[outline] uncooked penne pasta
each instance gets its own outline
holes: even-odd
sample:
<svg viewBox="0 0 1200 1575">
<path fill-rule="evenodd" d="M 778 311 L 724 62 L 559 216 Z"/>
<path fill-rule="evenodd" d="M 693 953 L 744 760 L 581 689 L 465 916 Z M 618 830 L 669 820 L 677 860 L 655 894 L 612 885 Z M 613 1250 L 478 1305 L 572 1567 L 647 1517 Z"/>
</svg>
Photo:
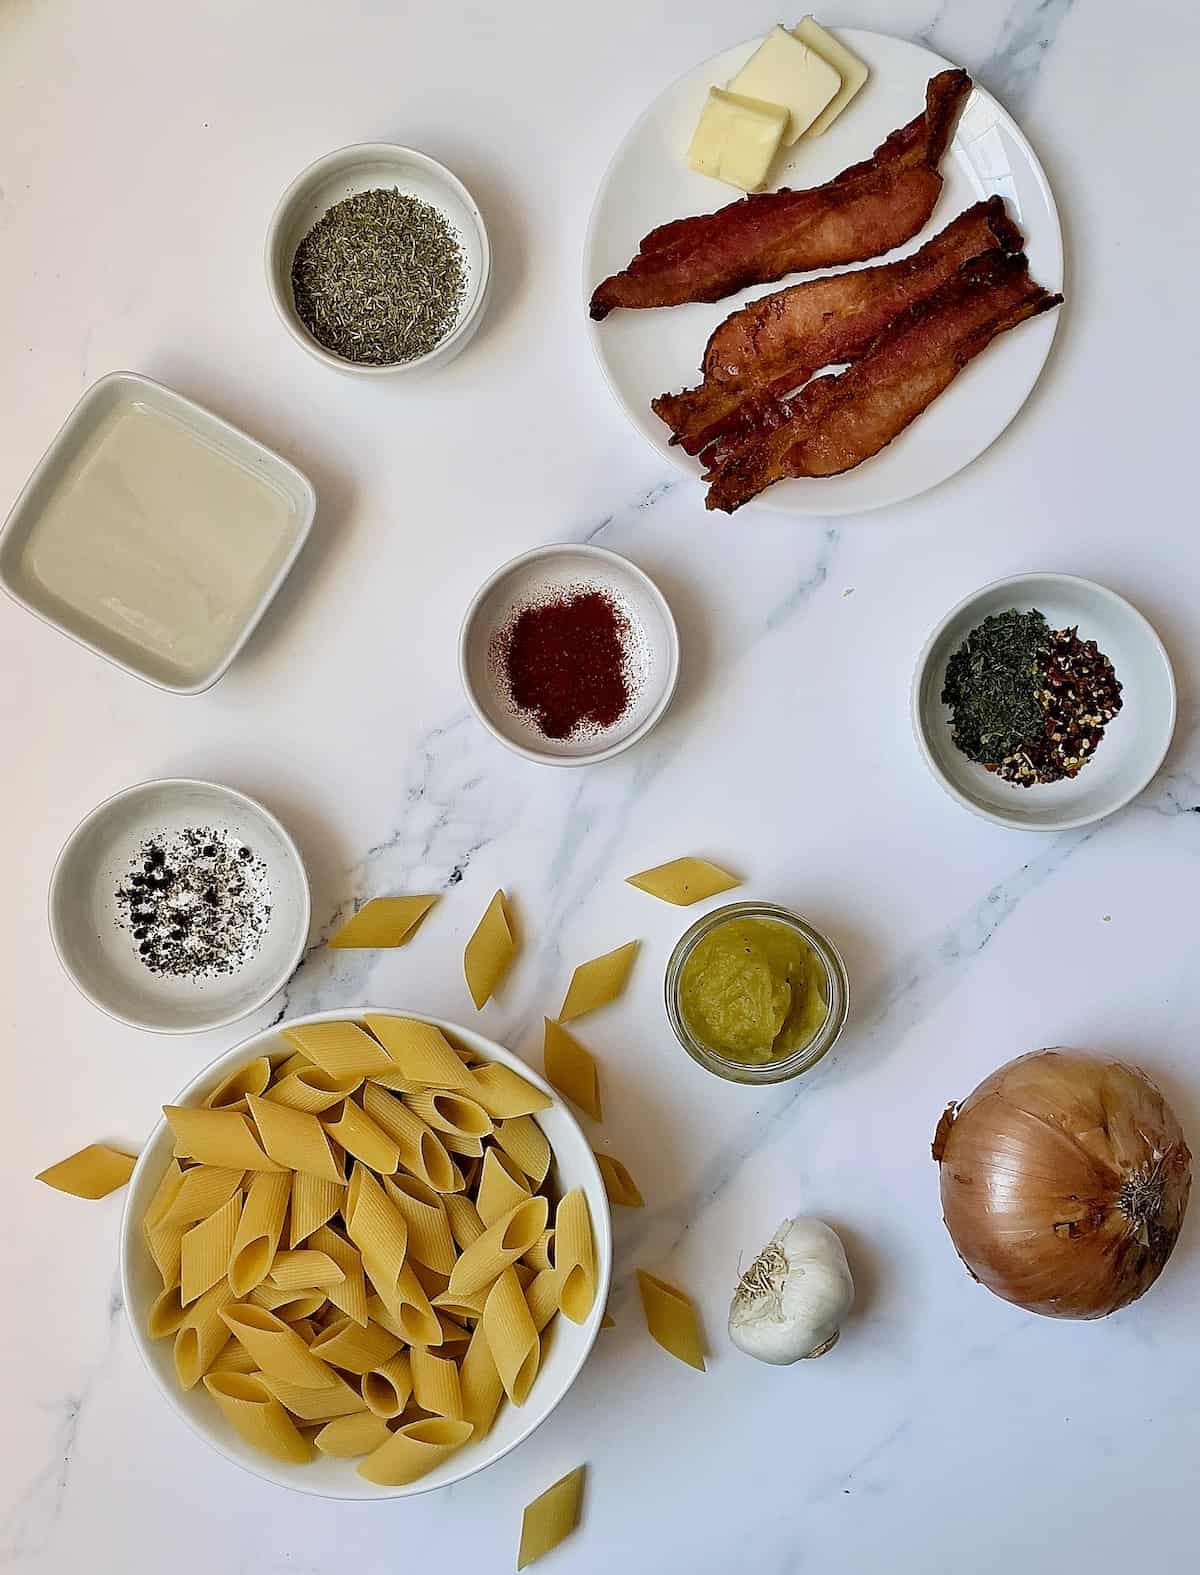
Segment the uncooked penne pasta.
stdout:
<svg viewBox="0 0 1200 1575">
<path fill-rule="evenodd" d="M 559 1546 L 576 1528 L 579 1521 L 585 1468 L 580 1466 L 560 1479 L 526 1507 L 523 1513 L 517 1567 L 519 1571 Z"/>
<path fill-rule="evenodd" d="M 354 1168 L 347 1191 L 344 1214 L 348 1236 L 363 1256 L 365 1270 L 376 1288 L 389 1304 L 404 1266 L 407 1253 L 408 1228 L 405 1217 L 387 1195 L 379 1181 L 365 1165 L 358 1163 Z"/>
<path fill-rule="evenodd" d="M 311 1458 L 312 1450 L 282 1406 L 259 1379 L 253 1376 L 227 1372 L 205 1376 L 205 1386 L 230 1423 L 246 1442 L 275 1459 L 291 1463 L 305 1463 Z"/>
<path fill-rule="evenodd" d="M 550 1268 L 537 1273 L 523 1291 L 536 1329 L 539 1335 L 558 1313 L 561 1275 L 556 1269 Z"/>
<path fill-rule="evenodd" d="M 397 1145 L 400 1168 L 426 1182 L 441 1194 L 456 1191 L 461 1187 L 462 1178 L 439 1136 L 402 1102 L 373 1082 L 368 1082 L 363 1092 L 363 1110 Z"/>
<path fill-rule="evenodd" d="M 598 1071 L 594 1057 L 568 1030 L 547 1017 L 544 1021 L 544 1058 L 545 1076 L 554 1087 L 595 1121 L 602 1121 L 602 1111 Z"/>
<path fill-rule="evenodd" d="M 293 1172 L 302 1172 L 335 1184 L 345 1181 L 342 1164 L 326 1130 L 316 1115 L 250 1094 L 247 1098 L 248 1107 L 262 1146 L 270 1158 Z"/>
<path fill-rule="evenodd" d="M 147 1318 L 147 1332 L 152 1339 L 160 1339 L 177 1333 L 187 1319 L 187 1312 L 182 1302 L 180 1284 L 174 1284 L 162 1290 L 151 1305 Z"/>
<path fill-rule="evenodd" d="M 334 1418 L 363 1412 L 367 1408 L 359 1390 L 341 1375 L 329 1368 L 326 1382 L 318 1386 L 303 1384 L 265 1372 L 259 1374 L 262 1381 L 290 1413 L 306 1422 L 318 1423 Z"/>
<path fill-rule="evenodd" d="M 88 1200 L 98 1200 L 123 1186 L 128 1182 L 136 1163 L 136 1157 L 104 1144 L 92 1144 L 39 1173 L 36 1179 L 59 1191 Z"/>
<path fill-rule="evenodd" d="M 503 891 L 497 891 L 466 946 L 464 954 L 464 971 L 469 991 L 476 1009 L 480 1011 L 499 987 L 513 962 L 516 948 L 513 928 Z"/>
<path fill-rule="evenodd" d="M 364 1266 L 389 1314 L 389 1323 L 408 1344 L 439 1345 L 443 1337 L 440 1323 L 425 1291 L 416 1276 L 412 1266 L 406 1263 L 393 1284 L 373 1277 L 370 1258 L 364 1258 Z"/>
<path fill-rule="evenodd" d="M 144 1233 L 148 1235 L 151 1229 L 162 1222 L 169 1210 L 182 1184 L 184 1172 L 177 1159 L 172 1157 L 162 1175 L 144 1214 L 142 1223 Z"/>
<path fill-rule="evenodd" d="M 555 1215 L 555 1268 L 561 1276 L 559 1291 L 559 1306 L 564 1315 L 576 1324 L 584 1322 L 592 1308 L 596 1292 L 596 1272 L 594 1240 L 586 1196 L 582 1189 L 576 1188 L 566 1194 L 559 1203 Z"/>
<path fill-rule="evenodd" d="M 610 1155 L 596 1152 L 594 1157 L 600 1170 L 608 1199 L 615 1205 L 636 1208 L 644 1207 L 643 1197 L 623 1163 Z"/>
<path fill-rule="evenodd" d="M 315 1065 L 333 1077 L 369 1077 L 374 1071 L 387 1071 L 394 1065 L 386 1052 L 374 1038 L 356 1023 L 347 1021 L 329 1021 L 296 1025 L 282 1028 L 280 1032 L 287 1041 L 305 1054 Z"/>
<path fill-rule="evenodd" d="M 267 1056 L 260 1056 L 233 1071 L 223 1078 L 203 1101 L 204 1108 L 219 1109 L 235 1106 L 242 1108 L 242 1103 L 248 1094 L 261 1095 L 269 1084 L 272 1074 L 271 1062 Z"/>
<path fill-rule="evenodd" d="M 539 1339 L 524 1294 L 514 1272 L 509 1268 L 499 1276 L 489 1292 L 480 1326 L 483 1331 L 506 1394 L 515 1405 L 521 1406 L 527 1397 L 537 1372 L 540 1359 Z"/>
<path fill-rule="evenodd" d="M 308 1346 L 294 1329 L 273 1313 L 252 1303 L 243 1301 L 231 1303 L 221 1309 L 220 1315 L 233 1335 L 255 1358 L 261 1371 L 266 1375 L 292 1383 L 301 1388 L 323 1388 L 331 1385 L 335 1374 L 326 1364 L 310 1354 Z"/>
<path fill-rule="evenodd" d="M 290 1196 L 291 1184 L 288 1172 L 273 1174 L 255 1175 L 251 1181 L 234 1240 L 228 1264 L 229 1284 L 236 1297 L 244 1296 L 267 1277 L 276 1253 Z"/>
<path fill-rule="evenodd" d="M 317 1432 L 313 1441 L 317 1450 L 326 1455 L 337 1458 L 354 1458 L 371 1453 L 387 1441 L 390 1436 L 390 1431 L 385 1421 L 366 1410 L 329 1421 Z"/>
<path fill-rule="evenodd" d="M 431 1418 L 404 1425 L 359 1464 L 358 1473 L 366 1479 L 380 1485 L 405 1485 L 429 1473 L 471 1437 L 472 1429 L 469 1422 L 445 1418 Z"/>
<path fill-rule="evenodd" d="M 399 1149 L 393 1139 L 364 1112 L 353 1100 L 347 1099 L 340 1105 L 327 1112 L 323 1119 L 326 1130 L 345 1150 L 364 1165 L 381 1174 L 393 1174 L 399 1166 Z"/>
<path fill-rule="evenodd" d="M 162 1217 L 161 1223 L 179 1221 L 188 1225 L 207 1218 L 221 1208 L 235 1192 L 240 1191 L 245 1172 L 239 1169 L 221 1168 L 197 1164 L 182 1174 L 180 1184 Z"/>
<path fill-rule="evenodd" d="M 295 1324 L 299 1320 L 310 1318 L 321 1310 L 328 1303 L 326 1288 L 299 1291 L 275 1287 L 269 1280 L 254 1288 L 246 1299 L 254 1304 L 273 1312 L 289 1324 Z"/>
<path fill-rule="evenodd" d="M 694 1309 L 689 1299 L 675 1287 L 642 1270 L 638 1270 L 637 1275 L 646 1324 L 651 1335 L 662 1348 L 679 1360 L 703 1372 L 705 1368 L 702 1337 Z"/>
<path fill-rule="evenodd" d="M 164 1114 L 174 1134 L 177 1157 L 194 1159 L 200 1163 L 221 1168 L 262 1171 L 278 1171 L 279 1167 L 263 1151 L 245 1114 L 228 1110 L 211 1110 L 193 1107 L 163 1106 Z"/>
<path fill-rule="evenodd" d="M 317 1249 L 308 1248 L 295 1250 L 281 1250 L 276 1252 L 268 1279 L 269 1283 L 279 1289 L 294 1291 L 331 1287 L 344 1281 L 345 1273 L 332 1258 Z"/>
<path fill-rule="evenodd" d="M 707 860 L 685 857 L 646 870 L 627 878 L 627 883 L 676 906 L 687 906 L 741 885 L 740 879 Z"/>
<path fill-rule="evenodd" d="M 185 1390 L 193 1388 L 210 1368 L 231 1338 L 230 1331 L 220 1314 L 233 1299 L 226 1280 L 221 1280 L 188 1309 L 186 1319 L 175 1336 L 174 1361 L 179 1382 Z"/>
<path fill-rule="evenodd" d="M 344 1181 L 331 1182 L 298 1170 L 292 1175 L 291 1186 L 289 1246 L 295 1248 L 321 1226 L 325 1224 L 342 1208 L 346 1187 Z"/>
<path fill-rule="evenodd" d="M 467 1092 L 495 1119 L 532 1114 L 550 1107 L 552 1103 L 551 1097 L 502 1063 L 485 1063 L 470 1070 L 471 1082 Z"/>
<path fill-rule="evenodd" d="M 536 1272 L 542 1272 L 554 1266 L 553 1253 L 554 1233 L 553 1229 L 546 1229 L 532 1248 L 524 1255 L 521 1261 Z"/>
<path fill-rule="evenodd" d="M 571 1021 L 614 1000 L 623 992 L 640 943 L 633 941 L 575 968 L 559 1017 L 562 1022 Z"/>
<path fill-rule="evenodd" d="M 408 941 L 426 914 L 439 899 L 436 895 L 373 898 L 368 901 L 340 927 L 327 944 L 331 949 L 355 948 L 372 949 L 398 947 Z"/>
<path fill-rule="evenodd" d="M 538 1187 L 542 1185 L 549 1170 L 551 1155 L 550 1145 L 542 1130 L 530 1115 L 497 1121 L 495 1134 L 497 1143 L 517 1164 L 525 1175 Z"/>
<path fill-rule="evenodd" d="M 488 1149 L 484 1158 L 476 1194 L 476 1208 L 485 1226 L 489 1226 L 516 1207 L 530 1195 L 528 1183 L 519 1167 L 502 1151 L 493 1147 Z"/>
<path fill-rule="evenodd" d="M 386 1014 L 368 1014 L 364 1019 L 366 1026 L 384 1047 L 393 1064 L 390 1069 L 416 1085 L 441 1089 L 471 1089 L 472 1078 L 440 1029 L 424 1021 Z"/>
<path fill-rule="evenodd" d="M 149 1252 L 159 1271 L 164 1287 L 178 1283 L 181 1272 L 182 1239 L 189 1226 L 182 1221 L 168 1221 L 143 1230 Z"/>
<path fill-rule="evenodd" d="M 449 1290 L 451 1294 L 468 1294 L 489 1284 L 533 1246 L 547 1225 L 548 1203 L 544 1197 L 536 1196 L 525 1200 L 486 1229 L 483 1235 L 468 1247 L 459 1258 L 450 1277 Z"/>
<path fill-rule="evenodd" d="M 409 1352 L 400 1352 L 363 1376 L 362 1399 L 372 1414 L 389 1420 L 402 1414 L 412 1393 L 412 1376 Z"/>
<path fill-rule="evenodd" d="M 479 1214 L 476 1205 L 471 1199 L 460 1193 L 443 1194 L 443 1201 L 452 1236 L 458 1247 L 463 1250 L 483 1235 L 486 1227 Z"/>
<path fill-rule="evenodd" d="M 417 1406 L 436 1415 L 461 1419 L 464 1415 L 458 1368 L 453 1360 L 443 1357 L 427 1347 L 417 1346 L 409 1352 L 413 1386 L 413 1398 Z"/>
<path fill-rule="evenodd" d="M 454 1267 L 457 1254 L 442 1196 L 428 1184 L 413 1176 L 401 1173 L 384 1178 L 385 1194 L 406 1220 L 408 1257 L 418 1266 L 424 1266 L 438 1274 L 448 1276 Z"/>
<path fill-rule="evenodd" d="M 339 1104 L 358 1090 L 363 1080 L 361 1075 L 333 1076 L 318 1067 L 305 1064 L 270 1086 L 263 1097 L 271 1102 L 312 1114 L 318 1114 Z"/>
<path fill-rule="evenodd" d="M 361 1254 L 357 1248 L 329 1226 L 321 1226 L 308 1239 L 309 1245 L 329 1255 L 345 1273 L 345 1280 L 328 1288 L 328 1299 L 334 1306 L 361 1326 L 368 1323 L 367 1294 Z"/>
<path fill-rule="evenodd" d="M 459 1378 L 464 1418 L 472 1424 L 474 1439 L 482 1438 L 490 1429 L 504 1394 L 504 1388 L 483 1328 L 475 1328 L 460 1366 Z"/>
<path fill-rule="evenodd" d="M 378 1323 L 372 1321 L 363 1329 L 347 1317 L 343 1317 L 318 1334 L 310 1347 L 311 1352 L 338 1369 L 361 1375 L 379 1367 L 397 1353 L 402 1344 L 401 1338 Z"/>
<path fill-rule="evenodd" d="M 251 1354 L 230 1336 L 223 1349 L 213 1362 L 209 1371 L 215 1373 L 221 1372 L 256 1373 L 258 1368 Z"/>
<path fill-rule="evenodd" d="M 242 1201 L 240 1192 L 230 1197 L 223 1206 L 208 1218 L 190 1227 L 183 1236 L 181 1246 L 181 1297 L 184 1305 L 189 1305 L 225 1277 L 230 1261 L 242 1211 Z"/>
<path fill-rule="evenodd" d="M 445 1143 L 449 1137 L 471 1140 L 476 1144 L 493 1133 L 494 1127 L 492 1119 L 482 1107 L 469 1096 L 446 1090 L 424 1090 L 415 1094 L 404 1096 L 404 1103 L 431 1129 L 441 1134 Z M 473 1148 L 466 1152 L 476 1152 Z"/>
</svg>

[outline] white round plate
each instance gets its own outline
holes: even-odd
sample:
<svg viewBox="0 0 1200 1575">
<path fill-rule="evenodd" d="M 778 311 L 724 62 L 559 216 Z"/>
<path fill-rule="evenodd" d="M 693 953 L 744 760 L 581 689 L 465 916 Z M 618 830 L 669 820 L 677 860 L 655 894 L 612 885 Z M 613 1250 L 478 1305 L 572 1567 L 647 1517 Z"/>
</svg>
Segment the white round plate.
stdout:
<svg viewBox="0 0 1200 1575">
<path fill-rule="evenodd" d="M 1063 574 L 1033 573 L 1000 580 L 969 596 L 948 614 L 931 634 L 917 662 L 912 689 L 912 721 L 919 748 L 936 780 L 965 808 L 999 825 L 1030 831 L 1060 831 L 1096 822 L 1126 805 L 1146 787 L 1160 767 L 1172 739 L 1176 717 L 1176 687 L 1170 659 L 1154 629 L 1136 609 L 1116 593 L 1085 579 Z M 1094 639 L 1111 662 L 1122 687 L 1122 708 L 1107 728 L 1092 761 L 1073 779 L 1025 788 L 1002 781 L 959 751 L 952 738 L 949 709 L 940 701 L 947 662 L 973 628 L 989 616 L 1012 608 L 1041 611 L 1052 628 L 1078 626 L 1080 639 Z"/>
<path fill-rule="evenodd" d="M 379 1486 L 357 1475 L 356 1461 L 318 1455 L 308 1464 L 281 1463 L 263 1455 L 240 1438 L 219 1411 L 201 1383 L 190 1391 L 181 1390 L 175 1374 L 172 1339 L 151 1341 L 146 1332 L 147 1313 L 162 1284 L 144 1241 L 143 1216 L 172 1154 L 172 1135 L 164 1120 L 158 1123 L 141 1153 L 129 1185 L 121 1232 L 121 1273 L 124 1303 L 134 1342 L 161 1394 L 187 1425 L 222 1456 L 256 1476 L 280 1486 L 321 1497 L 352 1500 L 404 1498 L 458 1482 L 497 1461 L 527 1438 L 561 1401 L 582 1368 L 596 1339 L 606 1306 L 612 1267 L 611 1217 L 602 1179 L 587 1139 L 564 1102 L 546 1082 L 515 1055 L 476 1032 L 404 1009 L 358 1006 L 301 1017 L 260 1032 L 211 1063 L 173 1102 L 197 1105 L 228 1073 L 258 1056 L 287 1057 L 294 1048 L 282 1036 L 282 1027 L 362 1017 L 369 1012 L 418 1018 L 433 1023 L 479 1057 L 504 1064 L 551 1097 L 553 1104 L 535 1116 L 553 1151 L 551 1177 L 559 1195 L 579 1186 L 586 1193 L 596 1247 L 596 1296 L 590 1313 L 581 1325 L 557 1317 L 545 1342 L 540 1369 L 524 1406 L 503 1405 L 489 1434 L 477 1444 L 469 1443 L 426 1476 L 404 1486 Z"/>
<path fill-rule="evenodd" d="M 311 916 L 308 882 L 297 846 L 279 821 L 255 800 L 222 785 L 189 779 L 162 779 L 127 788 L 98 806 L 76 828 L 58 856 L 49 887 L 49 919 L 52 937 L 61 965 L 84 996 L 109 1015 L 132 1026 L 162 1033 L 187 1033 L 224 1026 L 258 1009 L 286 983 L 303 955 Z M 138 851 L 149 838 L 176 833 L 190 827 L 211 827 L 241 840 L 267 866 L 263 881 L 272 909 L 257 950 L 232 972 L 208 978 L 177 978 L 153 973 L 144 965 L 131 932 L 118 923 L 116 892 L 137 864 Z"/>
<path fill-rule="evenodd" d="M 960 374 L 951 387 L 880 454 L 839 477 L 786 480 L 767 489 L 752 505 L 792 515 L 840 515 L 898 503 L 933 488 L 971 462 L 1001 434 L 1026 400 L 1050 351 L 1059 312 L 1050 311 L 1002 335 Z M 687 169 L 686 153 L 710 85 L 726 84 L 761 41 L 754 38 L 699 65 L 664 91 L 629 132 L 607 171 L 594 206 L 585 246 L 584 307 L 599 281 L 626 266 L 644 235 L 667 220 L 712 211 L 738 198 L 735 190 Z M 965 208 L 997 193 L 1025 234 L 1032 274 L 1047 290 L 1060 290 L 1063 278 L 1062 237 L 1055 203 L 1043 170 L 1019 127 L 990 94 L 976 86 L 969 96 L 942 165 L 944 187 L 929 223 L 910 243 L 886 255 L 891 259 L 915 250 Z M 593 347 L 613 393 L 639 431 L 675 467 L 698 480 L 704 467 L 669 441 L 669 430 L 649 409 L 653 397 L 697 384 L 702 353 L 713 330 L 740 305 L 810 274 L 752 288 L 716 303 L 612 312 L 602 323 L 588 322 Z M 774 173 L 772 186 L 817 186 L 866 157 L 893 131 L 922 111 L 928 79 L 951 63 L 923 46 L 867 30 L 839 29 L 838 34 L 871 69 L 869 82 L 829 131 L 815 139 L 800 138 Z"/>
<path fill-rule="evenodd" d="M 479 590 L 468 609 L 460 631 L 459 664 L 464 691 L 478 719 L 503 744 L 528 760 L 556 766 L 577 766 L 597 763 L 623 752 L 647 734 L 665 714 L 675 691 L 679 668 L 679 637 L 674 618 L 662 592 L 640 568 L 614 552 L 590 545 L 567 543 L 537 548 L 502 565 Z M 559 739 L 545 738 L 528 716 L 512 707 L 495 653 L 496 637 L 515 610 L 546 597 L 578 588 L 605 590 L 629 623 L 628 670 L 635 684 L 628 712 L 611 727 L 593 734 Z"/>
</svg>

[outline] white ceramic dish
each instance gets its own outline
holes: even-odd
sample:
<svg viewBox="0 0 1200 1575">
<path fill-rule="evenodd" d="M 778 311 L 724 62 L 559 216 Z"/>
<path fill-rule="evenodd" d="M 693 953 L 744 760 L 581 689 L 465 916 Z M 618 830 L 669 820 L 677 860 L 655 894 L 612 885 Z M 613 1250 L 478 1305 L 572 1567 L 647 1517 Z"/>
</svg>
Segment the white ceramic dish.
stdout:
<svg viewBox="0 0 1200 1575">
<path fill-rule="evenodd" d="M 488 295 L 491 270 L 490 242 L 482 214 L 464 184 L 446 167 L 417 150 L 386 143 L 365 143 L 342 148 L 315 161 L 292 182 L 278 203 L 268 229 L 265 260 L 268 289 L 276 311 L 289 333 L 305 350 L 334 370 L 367 376 L 389 376 L 424 371 L 446 364 L 466 346 L 481 322 Z M 427 354 L 405 362 L 381 366 L 356 364 L 324 348 L 313 338 L 296 312 L 291 281 L 293 258 L 301 240 L 332 206 L 348 197 L 377 188 L 395 189 L 423 200 L 439 210 L 457 233 L 466 262 L 467 284 L 455 327 Z"/>
<path fill-rule="evenodd" d="M 1001 336 L 903 433 L 879 455 L 840 477 L 790 480 L 771 487 L 752 505 L 794 515 L 840 515 L 897 503 L 932 488 L 970 463 L 998 437 L 1025 402 L 1050 351 L 1059 311 L 1051 311 Z M 700 64 L 665 90 L 634 125 L 611 162 L 594 205 L 584 250 L 584 307 L 598 281 L 625 267 L 646 232 L 671 219 L 714 210 L 737 198 L 737 191 L 687 169 L 685 154 L 710 85 L 727 83 L 761 41 L 754 38 Z M 968 98 L 943 164 L 944 188 L 926 229 L 889 258 L 917 249 L 959 212 L 980 199 L 999 193 L 1024 232 L 1032 273 L 1046 289 L 1060 290 L 1063 277 L 1062 237 L 1054 199 L 1037 157 L 1010 115 L 978 85 Z M 694 385 L 709 334 L 731 313 L 748 301 L 815 273 L 749 289 L 713 304 L 692 304 L 656 310 L 618 310 L 588 328 L 594 349 L 613 394 L 642 435 L 679 470 L 698 480 L 704 467 L 669 441 L 669 431 L 649 409 L 654 396 Z M 921 45 L 859 29 L 836 30 L 872 70 L 866 87 L 828 132 L 815 139 L 800 138 L 773 173 L 772 186 L 816 186 L 871 153 L 887 134 L 921 112 L 927 80 L 949 63 Z"/>
<path fill-rule="evenodd" d="M 168 388 L 138 374 L 117 371 L 92 384 L 74 408 L 21 493 L 0 536 L 0 587 L 36 616 L 105 659 L 162 689 L 192 695 L 211 687 L 228 668 L 260 620 L 300 552 L 316 514 L 316 495 L 309 480 L 285 459 L 208 410 Z M 42 525 L 76 485 L 103 470 L 116 512 L 152 542 L 134 586 L 119 549 L 87 536 L 87 526 L 79 524 L 79 555 L 86 555 L 92 574 L 88 595 L 116 611 L 107 623 L 74 601 L 42 563 Z M 148 450 L 117 449 L 112 437 L 121 422 L 156 422 L 176 440 L 181 432 L 209 466 L 214 455 L 221 492 L 212 539 L 181 547 L 178 530 L 155 549 L 152 534 L 164 519 L 177 528 L 185 511 L 203 537 L 205 499 L 181 494 L 178 473 L 151 469 Z M 203 647 L 189 643 L 198 630 L 172 623 L 170 608 L 181 596 L 200 603 Z M 58 557 L 70 547 L 76 525 L 59 526 Z M 269 530 L 260 515 L 265 507 L 271 514 Z M 247 537 L 252 518 L 262 529 Z"/>
<path fill-rule="evenodd" d="M 597 1293 L 591 1313 L 581 1326 L 559 1317 L 525 1406 L 504 1405 L 491 1432 L 477 1445 L 468 1444 L 430 1474 L 407 1486 L 381 1487 L 356 1475 L 356 1462 L 319 1456 L 307 1466 L 274 1462 L 246 1445 L 225 1421 L 201 1385 L 187 1393 L 178 1386 L 173 1363 L 172 1340 L 150 1341 L 145 1332 L 147 1309 L 162 1286 L 140 1231 L 142 1217 L 172 1152 L 171 1134 L 164 1121 L 158 1124 L 143 1149 L 130 1182 L 121 1232 L 121 1272 L 125 1307 L 136 1346 L 165 1399 L 198 1436 L 232 1462 L 277 1485 L 332 1499 L 379 1499 L 408 1497 L 460 1481 L 502 1458 L 529 1436 L 563 1399 L 592 1349 L 606 1306 L 612 1267 L 611 1217 L 603 1183 L 590 1146 L 570 1112 L 548 1084 L 513 1054 L 477 1033 L 419 1013 L 363 1006 L 294 1019 L 297 1024 L 359 1017 L 369 1011 L 387 1011 L 432 1022 L 480 1056 L 507 1065 L 553 1098 L 552 1106 L 536 1115 L 554 1154 L 553 1173 L 559 1192 L 582 1186 L 589 1205 L 597 1252 Z M 196 1104 L 233 1068 L 261 1054 L 284 1056 L 292 1050 L 275 1026 L 258 1034 L 213 1062 L 173 1102 Z"/>
<path fill-rule="evenodd" d="M 1176 720 L 1176 687 L 1170 659 L 1156 632 L 1140 613 L 1116 593 L 1090 581 L 1069 575 L 1037 573 L 1000 580 L 972 594 L 950 611 L 933 632 L 918 658 L 912 689 L 912 720 L 917 743 L 934 777 L 962 806 L 997 824 L 1029 831 L 1060 831 L 1096 822 L 1125 806 L 1141 792 L 1159 770 L 1170 744 Z M 960 752 L 952 740 L 949 709 L 940 701 L 947 661 L 972 629 L 988 616 L 1012 608 L 1041 611 L 1053 629 L 1077 625 L 1081 639 L 1094 639 L 1111 662 L 1122 686 L 1123 707 L 1108 727 L 1092 761 L 1073 779 L 1025 789 L 1000 780 Z"/>
<path fill-rule="evenodd" d="M 255 800 L 222 785 L 188 779 L 162 779 L 129 787 L 98 806 L 75 829 L 59 854 L 50 882 L 48 910 L 52 940 L 63 968 L 81 993 L 107 1014 L 130 1025 L 159 1033 L 178 1034 L 222 1027 L 248 1015 L 269 1000 L 287 982 L 303 955 L 310 923 L 309 886 L 298 848 L 280 822 Z M 256 953 L 233 973 L 204 979 L 181 979 L 155 974 L 144 966 L 131 933 L 119 926 L 116 896 L 146 839 L 190 827 L 209 827 L 243 841 L 266 866 L 264 882 L 272 909 Z"/>
<path fill-rule="evenodd" d="M 539 548 L 511 560 L 493 574 L 474 597 L 459 632 L 459 670 L 465 693 L 480 722 L 504 745 L 530 761 L 559 766 L 591 765 L 622 752 L 647 734 L 666 712 L 674 693 L 679 671 L 679 637 L 670 607 L 654 582 L 630 561 L 604 548 L 566 543 Z M 630 624 L 630 665 L 636 688 L 630 710 L 620 722 L 602 732 L 558 740 L 545 738 L 527 717 L 511 706 L 495 657 L 495 637 L 516 610 L 553 593 L 581 586 L 607 590 Z"/>
</svg>

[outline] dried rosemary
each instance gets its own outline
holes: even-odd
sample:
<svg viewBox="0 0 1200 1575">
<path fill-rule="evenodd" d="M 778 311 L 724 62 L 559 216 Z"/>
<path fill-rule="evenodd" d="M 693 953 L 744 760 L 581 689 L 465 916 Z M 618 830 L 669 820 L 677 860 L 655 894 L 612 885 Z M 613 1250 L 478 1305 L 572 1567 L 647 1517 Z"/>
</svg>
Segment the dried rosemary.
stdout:
<svg viewBox="0 0 1200 1575">
<path fill-rule="evenodd" d="M 454 327 L 466 288 L 466 264 L 459 240 L 445 216 L 430 204 L 394 189 L 375 189 L 354 195 L 331 207 L 302 240 L 293 259 L 292 282 L 296 311 L 320 345 L 349 361 L 367 365 L 389 365 L 411 360 L 430 352 Z"/>
</svg>

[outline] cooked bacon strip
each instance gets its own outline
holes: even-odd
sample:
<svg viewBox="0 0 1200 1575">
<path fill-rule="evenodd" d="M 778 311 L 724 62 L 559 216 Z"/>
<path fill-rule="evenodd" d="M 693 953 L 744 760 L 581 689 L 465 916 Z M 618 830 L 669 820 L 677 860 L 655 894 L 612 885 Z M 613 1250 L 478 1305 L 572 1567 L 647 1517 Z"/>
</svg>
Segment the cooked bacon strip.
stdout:
<svg viewBox="0 0 1200 1575">
<path fill-rule="evenodd" d="M 928 82 L 925 110 L 906 126 L 892 133 L 867 161 L 851 167 L 820 187 L 751 195 L 710 214 L 670 222 L 647 234 L 629 267 L 599 284 L 593 295 L 589 314 L 601 320 L 615 307 L 648 308 L 697 301 L 716 301 L 749 285 L 774 282 L 789 273 L 865 260 L 880 255 L 914 236 L 928 220 L 943 183 L 938 169 L 961 105 L 973 84 L 964 71 L 947 69 Z"/>
<path fill-rule="evenodd" d="M 748 443 L 713 472 L 705 507 L 732 512 L 775 481 L 789 477 L 831 476 L 847 471 L 876 454 L 910 424 L 999 333 L 1060 303 L 1063 296 L 1049 293 L 1031 279 L 1025 255 L 994 251 L 970 260 L 932 296 L 905 311 L 881 333 L 867 354 L 843 373 L 814 379 L 785 408 L 789 416 L 773 431 Z"/>
<path fill-rule="evenodd" d="M 1023 243 L 1019 229 L 1007 218 L 1002 198 L 995 196 L 964 211 L 917 252 L 897 261 L 808 281 L 759 298 L 728 317 L 710 337 L 702 363 L 704 382 L 698 387 L 655 399 L 651 406 L 690 455 L 698 453 L 719 436 L 744 440 L 770 421 L 768 409 L 825 366 L 854 362 L 899 312 L 934 293 L 967 260 L 988 250 L 1019 251 Z"/>
</svg>

